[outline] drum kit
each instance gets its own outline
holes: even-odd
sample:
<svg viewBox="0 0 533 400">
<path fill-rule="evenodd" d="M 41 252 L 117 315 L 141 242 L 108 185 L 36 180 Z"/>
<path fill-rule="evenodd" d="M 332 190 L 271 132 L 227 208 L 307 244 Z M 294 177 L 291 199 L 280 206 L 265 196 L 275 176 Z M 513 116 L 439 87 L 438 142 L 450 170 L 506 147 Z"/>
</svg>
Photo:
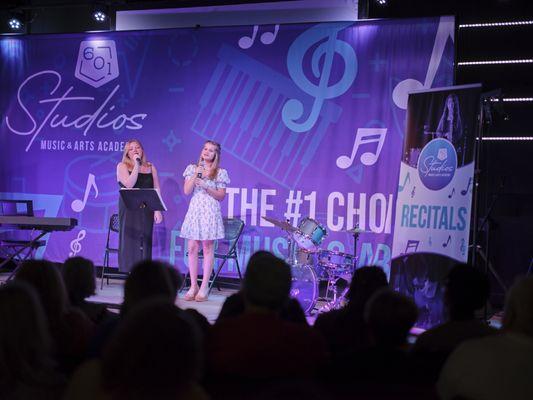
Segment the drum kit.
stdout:
<svg viewBox="0 0 533 400">
<path fill-rule="evenodd" d="M 351 279 L 356 263 L 355 254 L 353 255 L 337 251 L 323 249 L 319 246 L 327 235 L 326 229 L 314 219 L 307 217 L 303 218 L 296 227 L 284 221 L 268 217 L 262 217 L 267 221 L 287 232 L 288 254 L 287 261 L 291 267 L 292 277 L 291 296 L 299 301 L 304 311 L 308 315 L 318 312 L 323 312 L 339 308 L 343 305 L 348 288 L 347 283 L 343 288 L 340 282 L 346 282 L 345 278 Z M 357 228 L 344 231 L 350 233 L 354 236 L 354 254 L 356 248 L 358 237 L 360 233 L 370 233 Z M 325 289 L 320 297 L 320 292 L 321 282 L 325 282 Z"/>
</svg>

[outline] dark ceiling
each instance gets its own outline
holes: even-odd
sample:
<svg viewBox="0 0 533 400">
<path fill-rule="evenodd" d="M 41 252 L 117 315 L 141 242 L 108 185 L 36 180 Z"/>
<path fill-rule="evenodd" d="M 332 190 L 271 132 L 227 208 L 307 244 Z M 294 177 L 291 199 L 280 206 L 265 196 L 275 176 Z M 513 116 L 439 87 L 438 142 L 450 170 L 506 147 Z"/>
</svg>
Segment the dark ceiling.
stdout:
<svg viewBox="0 0 533 400">
<path fill-rule="evenodd" d="M 376 0 L 361 0 L 360 9 L 367 10 L 366 15 L 371 18 L 385 17 L 390 18 L 441 15 L 456 15 L 461 19 L 475 21 L 473 20 L 513 17 L 521 17 L 532 14 L 533 8 L 533 2 L 529 0 L 450 0 L 446 1 L 430 0 L 388 0 L 386 5 L 379 5 Z M 215 6 L 234 4 L 259 3 L 269 3 L 281 1 L 298 1 L 296 0 L 268 0 L 260 1 L 238 0 L 182 0 L 178 1 L 158 0 L 147 1 L 131 0 L 80 0 L 76 1 L 70 0 L 5 0 L 0 2 L 0 9 L 24 8 L 33 10 L 51 8 L 66 8 L 90 6 L 94 4 L 106 4 L 116 10 L 135 9 Z"/>
</svg>

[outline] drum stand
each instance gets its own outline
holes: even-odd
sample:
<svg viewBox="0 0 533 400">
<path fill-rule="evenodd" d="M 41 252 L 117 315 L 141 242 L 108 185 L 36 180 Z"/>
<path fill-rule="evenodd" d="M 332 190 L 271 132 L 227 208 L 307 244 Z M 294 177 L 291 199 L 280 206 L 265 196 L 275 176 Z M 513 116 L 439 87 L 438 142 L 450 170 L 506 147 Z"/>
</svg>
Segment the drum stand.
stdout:
<svg viewBox="0 0 533 400">
<path fill-rule="evenodd" d="M 336 309 L 342 308 L 344 301 L 349 290 L 349 285 L 338 295 L 337 281 L 340 279 L 340 276 L 335 276 L 334 271 L 328 270 L 328 278 L 327 282 L 326 295 L 322 300 L 327 300 L 329 299 L 328 295 L 331 290 L 333 293 L 333 299 L 321 307 L 318 311 L 320 313 L 330 311 Z M 354 271 L 356 266 L 355 264 L 357 259 L 356 255 L 357 251 L 357 244 L 360 232 L 357 224 L 352 233 L 354 238 L 354 249 L 353 253 L 354 259 Z M 352 275 L 353 278 L 353 272 Z"/>
<path fill-rule="evenodd" d="M 328 300 L 331 298 L 327 295 L 332 291 L 333 298 L 321 307 L 318 309 L 318 313 L 328 312 L 332 310 L 341 308 L 343 305 L 343 301 L 349 289 L 349 285 L 344 289 L 340 295 L 338 295 L 338 291 L 337 282 L 341 277 L 335 275 L 332 271 L 328 271 L 328 277 L 325 297 L 321 300 Z"/>
<path fill-rule="evenodd" d="M 296 255 L 295 247 L 294 245 L 294 241 L 290 232 L 287 232 L 288 254 L 288 256 L 286 260 L 289 265 L 296 265 L 298 262 Z"/>
</svg>

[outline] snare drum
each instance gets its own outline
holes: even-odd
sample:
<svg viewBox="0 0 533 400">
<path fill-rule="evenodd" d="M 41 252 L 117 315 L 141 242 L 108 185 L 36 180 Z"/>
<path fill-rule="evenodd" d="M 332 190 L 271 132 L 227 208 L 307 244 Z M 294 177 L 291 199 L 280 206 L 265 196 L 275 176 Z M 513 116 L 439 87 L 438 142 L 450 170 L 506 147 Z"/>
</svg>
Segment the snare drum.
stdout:
<svg viewBox="0 0 533 400">
<path fill-rule="evenodd" d="M 297 248 L 295 256 L 294 261 L 294 262 L 299 265 L 313 265 L 317 262 L 315 260 L 316 254 L 316 252 L 310 252 L 304 249 Z"/>
<path fill-rule="evenodd" d="M 318 281 L 313 267 L 309 265 L 292 265 L 291 267 L 292 279 L 290 296 L 298 301 L 304 310 L 305 314 L 309 315 L 315 306 L 318 296 Z"/>
<path fill-rule="evenodd" d="M 349 254 L 344 253 L 336 251 L 322 250 L 317 253 L 318 264 L 328 269 L 334 273 L 340 275 L 348 274 L 352 274 L 354 269 L 354 265 L 355 257 Z"/>
<path fill-rule="evenodd" d="M 299 247 L 308 251 L 317 251 L 319 248 L 319 246 L 327 234 L 326 229 L 319 224 L 316 220 L 306 217 L 300 221 L 298 226 L 298 230 L 292 233 L 292 237 Z"/>
</svg>

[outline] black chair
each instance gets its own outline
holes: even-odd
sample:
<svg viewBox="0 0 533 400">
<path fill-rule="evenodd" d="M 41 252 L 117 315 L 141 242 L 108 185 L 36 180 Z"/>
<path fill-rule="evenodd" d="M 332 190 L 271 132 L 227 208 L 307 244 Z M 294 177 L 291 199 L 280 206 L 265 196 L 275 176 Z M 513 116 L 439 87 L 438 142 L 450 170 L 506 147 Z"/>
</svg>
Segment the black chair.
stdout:
<svg viewBox="0 0 533 400">
<path fill-rule="evenodd" d="M 242 280 L 242 276 L 238 260 L 238 243 L 244 227 L 244 222 L 238 218 L 224 218 L 223 220 L 225 233 L 224 239 L 217 240 L 214 254 L 215 260 L 221 260 L 218 267 L 214 268 L 210 278 L 209 290 L 209 294 L 218 277 L 223 267 L 228 260 L 233 259 L 235 262 L 240 282 Z M 199 250 L 199 259 L 203 259 L 203 251 Z M 184 285 L 185 287 L 185 282 L 189 276 L 188 271 L 186 277 L 184 280 Z M 217 282 L 217 287 L 220 291 L 220 287 Z"/>
<path fill-rule="evenodd" d="M 109 266 L 110 258 L 110 254 L 118 254 L 119 249 L 111 246 L 110 242 L 111 234 L 112 232 L 118 234 L 120 230 L 119 219 L 119 214 L 113 214 L 110 218 L 108 228 L 105 250 L 104 251 L 104 259 L 101 272 L 101 290 L 103 287 L 104 279 L 107 279 L 109 285 L 109 278 L 120 278 L 124 279 L 128 274 L 117 272 L 108 272 L 110 268 Z"/>
<path fill-rule="evenodd" d="M 1 230 L 8 229 L 7 233 L 2 232 L 2 237 L 0 237 L 0 255 L 6 259 L 0 265 L 0 269 L 11 260 L 15 265 L 15 269 L 8 279 L 11 279 L 20 266 L 25 260 L 33 258 L 36 250 L 46 245 L 46 240 L 35 240 L 31 237 L 34 231 L 19 231 L 16 226 L 3 225 Z M 5 216 L 34 216 L 33 205 L 32 200 L 12 200 L 0 199 L 0 215 Z"/>
</svg>

